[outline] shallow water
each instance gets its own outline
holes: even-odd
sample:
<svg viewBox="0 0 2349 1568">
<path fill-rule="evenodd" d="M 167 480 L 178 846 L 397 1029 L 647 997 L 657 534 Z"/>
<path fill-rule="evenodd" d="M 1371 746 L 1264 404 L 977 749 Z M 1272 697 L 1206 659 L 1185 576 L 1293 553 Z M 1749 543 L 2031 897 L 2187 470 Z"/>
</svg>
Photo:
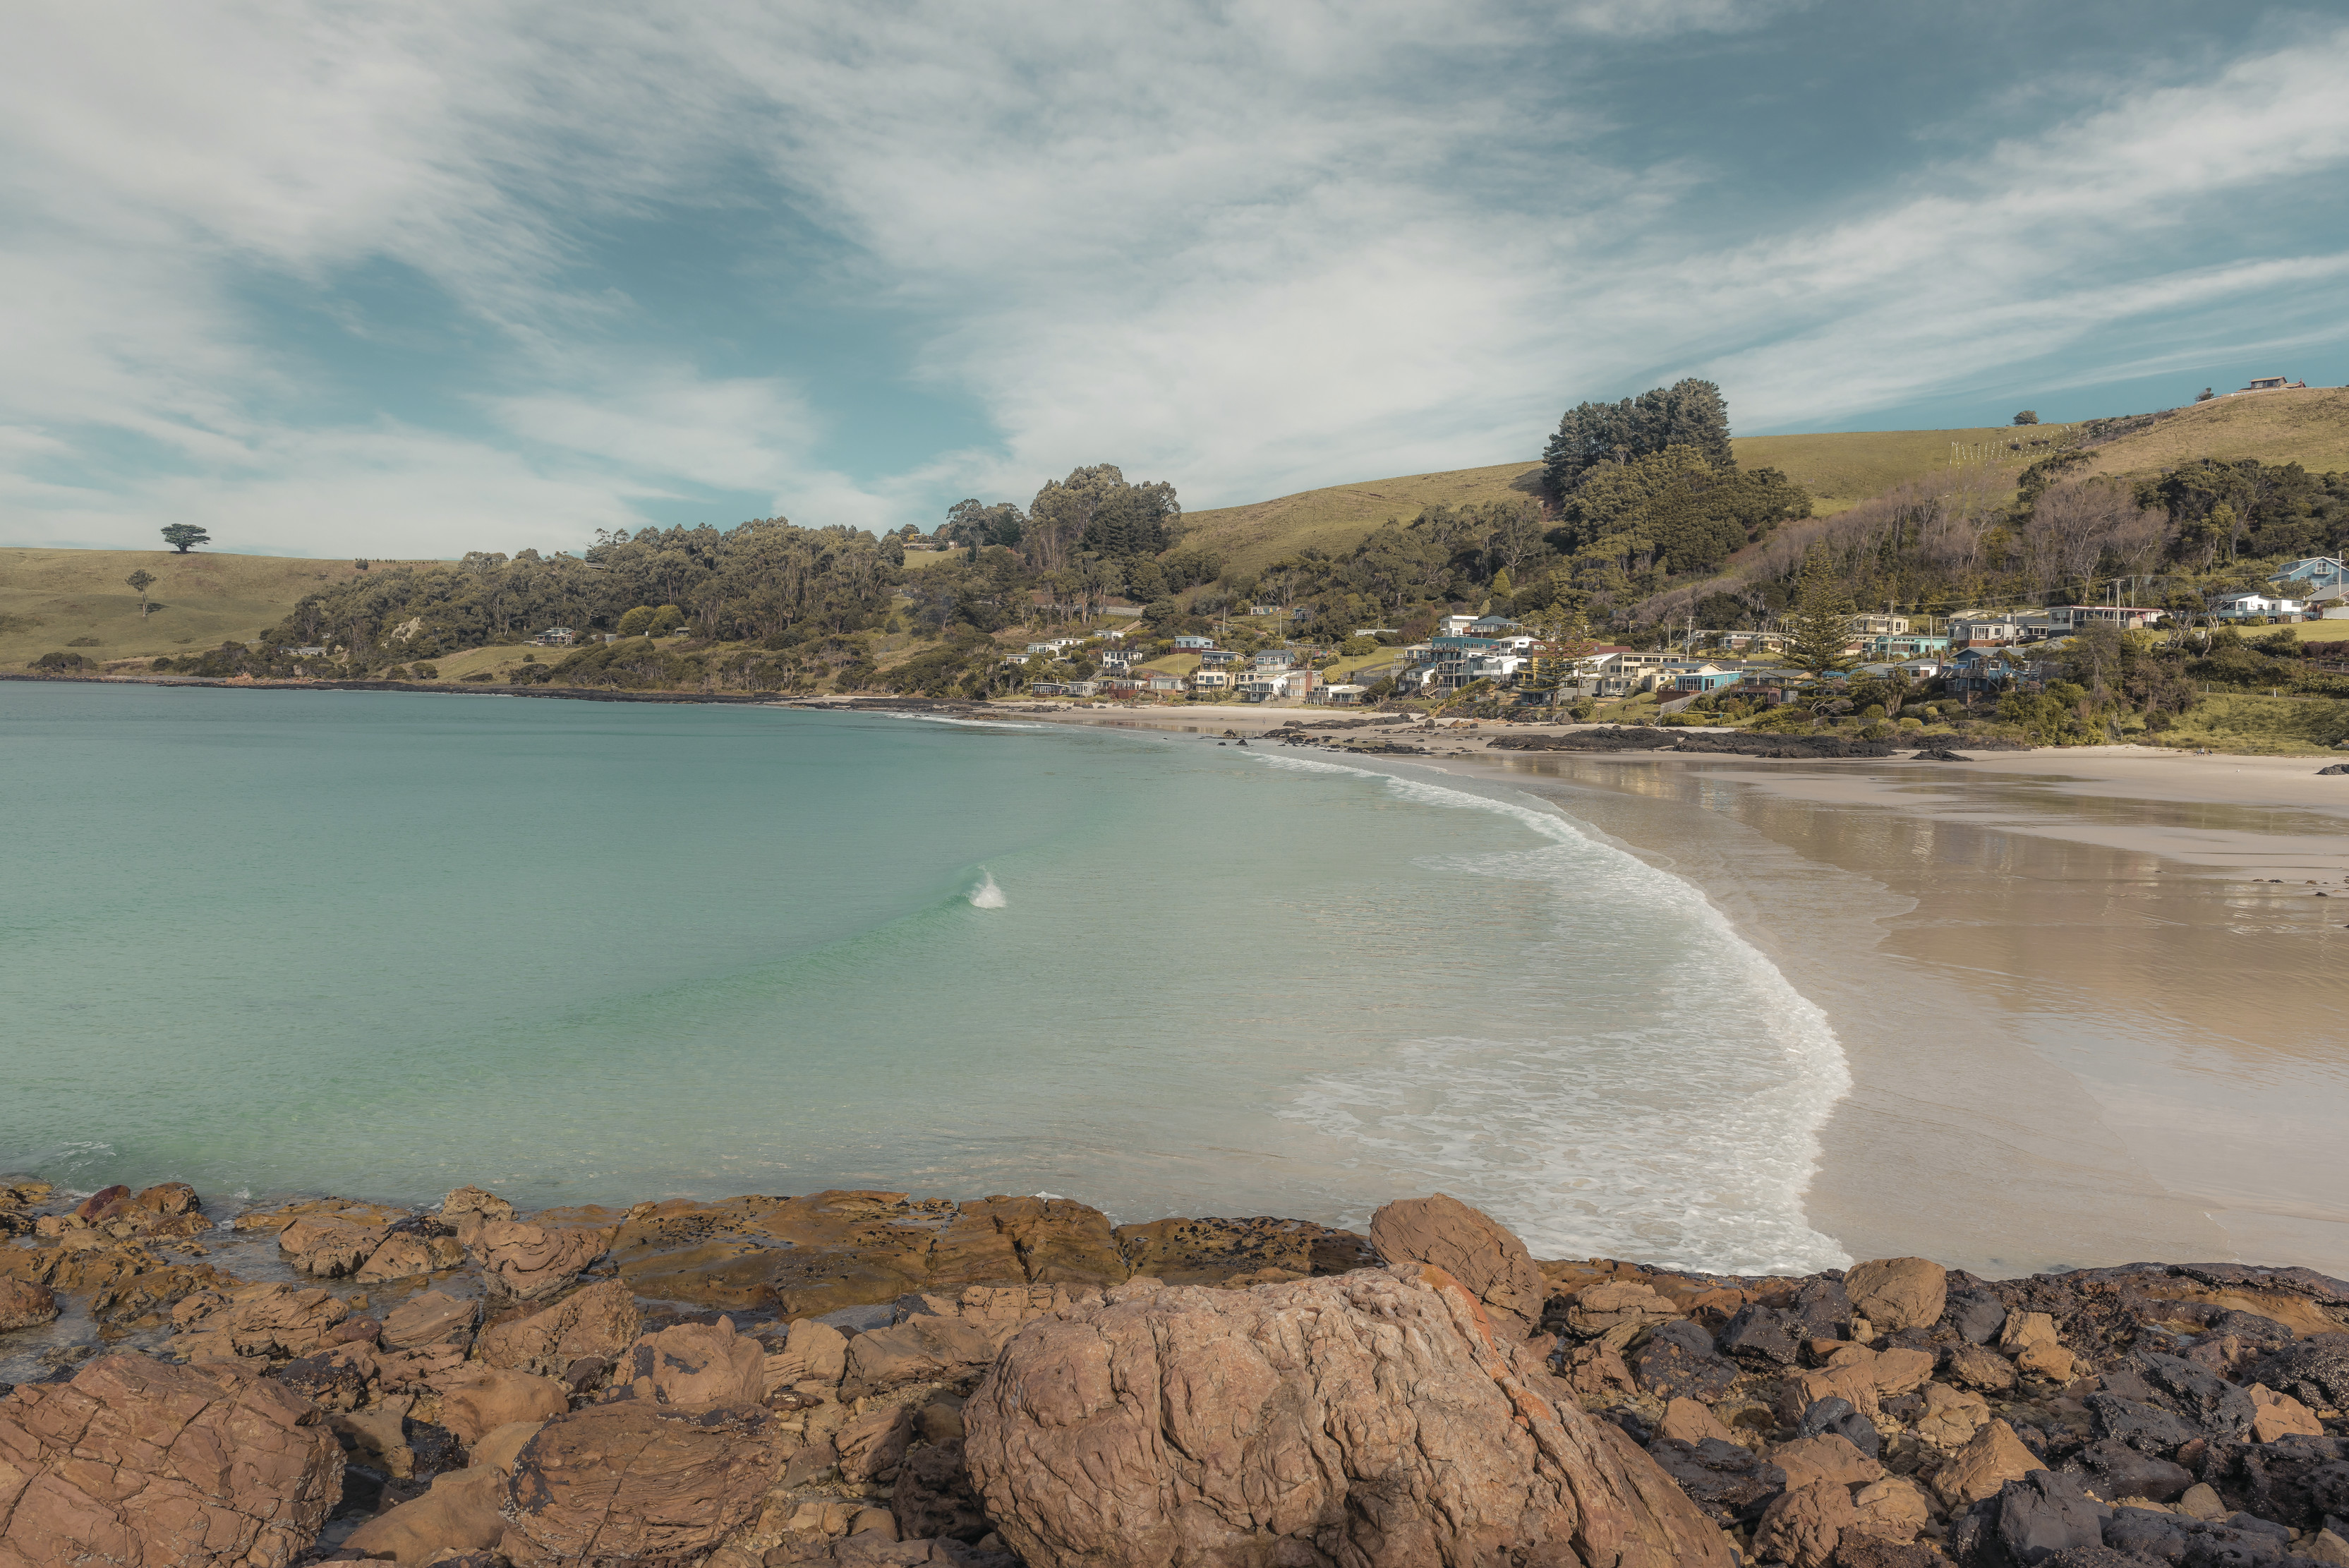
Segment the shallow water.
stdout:
<svg viewBox="0 0 2349 1568">
<path fill-rule="evenodd" d="M 867 1186 L 960 1195 L 1045 1190 L 1086 1199 L 1126 1221 L 1174 1213 L 1276 1213 L 1361 1226 L 1379 1201 L 1438 1187 L 1492 1210 L 1546 1255 L 1613 1253 L 1725 1270 L 1822 1267 L 1846 1259 L 1802 1214 L 1819 1127 L 1848 1080 L 1826 1021 L 1690 887 L 1506 785 L 1439 785 L 1199 740 L 769 710 L 407 695 L 0 684 L 0 785 L 10 804 L 10 882 L 0 917 L 0 1166 L 87 1189 L 179 1178 L 217 1195 L 323 1190 L 419 1203 L 472 1180 L 533 1205 Z"/>
</svg>

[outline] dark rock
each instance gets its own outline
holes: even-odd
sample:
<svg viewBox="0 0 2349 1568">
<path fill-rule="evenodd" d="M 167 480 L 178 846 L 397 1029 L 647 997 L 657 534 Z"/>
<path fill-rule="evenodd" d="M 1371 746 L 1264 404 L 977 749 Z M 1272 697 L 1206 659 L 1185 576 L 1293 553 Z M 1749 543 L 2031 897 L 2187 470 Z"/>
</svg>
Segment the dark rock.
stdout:
<svg viewBox="0 0 2349 1568">
<path fill-rule="evenodd" d="M 1721 1526 L 1750 1525 L 1758 1520 L 1770 1500 L 1785 1488 L 1785 1472 L 1739 1445 L 1711 1438 L 1695 1444 L 1671 1438 L 1661 1438 L 1649 1445 L 1648 1452 L 1707 1516 Z"/>
<path fill-rule="evenodd" d="M 1718 1336 L 1720 1352 L 1751 1366 L 1792 1366 L 1798 1358 L 1798 1346 L 1784 1314 L 1759 1303 L 1750 1303 L 1738 1311 Z"/>
<path fill-rule="evenodd" d="M 2227 1310 L 2206 1325 L 2206 1334 L 2230 1335 L 2249 1343 L 2270 1348 L 2294 1343 L 2297 1337 L 2294 1330 L 2273 1319 L 2240 1310 Z"/>
<path fill-rule="evenodd" d="M 1710 1403 L 1723 1397 L 1740 1374 L 1740 1367 L 1714 1352 L 1713 1337 L 1694 1323 L 1682 1319 L 1659 1326 L 1635 1355 L 1634 1371 L 1641 1386 L 1661 1398 L 1689 1397 Z"/>
<path fill-rule="evenodd" d="M 406 1421 L 404 1435 L 413 1456 L 414 1471 L 420 1476 L 446 1469 L 461 1468 L 465 1461 L 461 1445 L 456 1434 L 440 1424 L 412 1419 Z"/>
<path fill-rule="evenodd" d="M 296 1359 L 270 1375 L 326 1411 L 345 1412 L 356 1408 L 367 1397 L 367 1379 L 357 1367 L 347 1362 L 337 1365 L 331 1355 L 322 1354 Z"/>
<path fill-rule="evenodd" d="M 1802 1286 L 1788 1314 L 1790 1330 L 1799 1339 L 1824 1338 L 1842 1339 L 1848 1334 L 1853 1311 L 1842 1281 L 1821 1277 L 1812 1279 Z"/>
<path fill-rule="evenodd" d="M 2254 1368 L 2254 1379 L 2281 1393 L 2289 1395 L 2313 1409 L 2349 1409 L 2349 1334 L 2315 1334 L 2275 1352 Z"/>
<path fill-rule="evenodd" d="M 2296 1530 L 2322 1529 L 2327 1515 L 2349 1515 L 2349 1438 L 2293 1436 L 2269 1443 L 2215 1449 L 2204 1474 L 2232 1495 L 2240 1494 L 2250 1513 Z"/>
<path fill-rule="evenodd" d="M 1806 1438 L 1831 1434 L 1842 1437 L 1870 1459 L 1879 1458 L 1882 1439 L 1873 1423 L 1841 1397 L 1832 1397 L 1815 1401 L 1806 1409 L 1799 1423 L 1799 1436 Z"/>
<path fill-rule="evenodd" d="M 2098 1437 L 2151 1455 L 2169 1455 L 2199 1434 L 2191 1425 L 2171 1412 L 2155 1407 L 2107 1394 L 2091 1395 L 2086 1401 L 2094 1418 Z"/>
<path fill-rule="evenodd" d="M 2231 1385 L 2210 1370 L 2177 1356 L 2146 1354 L 2131 1357 L 2131 1365 L 2153 1388 L 2153 1402 L 2173 1411 L 2199 1428 L 2201 1435 L 2219 1440 L 2240 1441 L 2249 1435 L 2255 1409 L 2247 1389 Z"/>
<path fill-rule="evenodd" d="M 2079 1476 L 2094 1494 L 2109 1502 L 2127 1497 L 2144 1497 L 2163 1502 L 2174 1501 L 2193 1481 L 2193 1476 L 2183 1468 L 2108 1438 L 2087 1445 L 2063 1463 L 2064 1471 Z"/>
<path fill-rule="evenodd" d="M 2006 1483 L 1998 1495 L 1998 1537 L 2011 1560 L 2032 1568 L 2061 1550 L 2103 1545 L 2102 1524 L 2112 1510 L 2087 1498 L 2075 1478 L 2035 1469 L 2021 1480 Z"/>
<path fill-rule="evenodd" d="M 1947 1568 L 1948 1559 L 1930 1546 L 1915 1543 L 1896 1543 L 1854 1531 L 1847 1531 L 1839 1542 L 1832 1560 L 1833 1568 Z"/>
<path fill-rule="evenodd" d="M 1974 1345 L 1985 1345 L 1999 1335 L 2007 1316 L 2006 1308 L 1994 1293 L 1987 1290 L 1951 1291 L 1941 1322 L 1960 1337 Z"/>
<path fill-rule="evenodd" d="M 2103 1544 L 2139 1560 L 2176 1563 L 2184 1557 L 2188 1538 L 2185 1523 L 2178 1516 L 2136 1508 L 2118 1508 L 2102 1522 Z"/>
<path fill-rule="evenodd" d="M 2044 1559 L 2041 1568 L 2145 1568 L 2145 1561 L 2101 1545 L 2067 1548 Z"/>
<path fill-rule="evenodd" d="M 960 1439 L 914 1447 L 899 1464 L 890 1505 L 902 1540 L 948 1538 L 973 1544 L 986 1536 L 992 1528 L 981 1509 L 970 1481 Z"/>
</svg>

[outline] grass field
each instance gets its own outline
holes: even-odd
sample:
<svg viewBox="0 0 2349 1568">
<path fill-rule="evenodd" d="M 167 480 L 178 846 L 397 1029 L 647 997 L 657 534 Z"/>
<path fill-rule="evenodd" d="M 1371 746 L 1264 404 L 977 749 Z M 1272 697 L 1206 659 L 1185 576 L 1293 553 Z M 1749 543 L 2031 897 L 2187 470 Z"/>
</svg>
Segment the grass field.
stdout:
<svg viewBox="0 0 2349 1568">
<path fill-rule="evenodd" d="M 2158 744 L 2182 748 L 2203 747 L 2233 753 L 2303 755 L 2325 753 L 2349 735 L 2349 703 L 2329 699 L 2279 697 L 2224 693 L 2207 696 L 2178 718 L 2175 727 L 2147 738 Z"/>
<path fill-rule="evenodd" d="M 2146 475 L 2204 455 L 2229 460 L 2253 458 L 2266 464 L 2296 462 L 2317 473 L 2349 469 L 2349 389 L 2310 389 L 2241 394 L 2185 408 L 2148 428 L 2095 450 L 2087 473 Z"/>
<path fill-rule="evenodd" d="M 284 618 L 303 594 L 357 574 L 349 560 L 320 560 L 202 553 L 0 548 L 0 668 L 18 669 L 46 651 L 67 649 L 99 661 L 184 653 L 230 640 L 249 641 Z M 151 611 L 142 621 L 138 594 L 123 579 L 142 567 L 159 580 L 148 590 Z M 95 641 L 68 649 L 68 645 L 85 638 Z"/>
<path fill-rule="evenodd" d="M 1811 493 L 1816 514 L 1838 513 L 1907 481 L 1951 463 L 1952 447 L 2002 447 L 2020 433 L 2011 426 L 1977 429 L 1838 432 L 1736 438 L 1732 442 L 1741 468 L 1777 467 Z M 2010 476 L 2019 474 L 2030 459 L 2017 456 L 2006 464 Z"/>
</svg>

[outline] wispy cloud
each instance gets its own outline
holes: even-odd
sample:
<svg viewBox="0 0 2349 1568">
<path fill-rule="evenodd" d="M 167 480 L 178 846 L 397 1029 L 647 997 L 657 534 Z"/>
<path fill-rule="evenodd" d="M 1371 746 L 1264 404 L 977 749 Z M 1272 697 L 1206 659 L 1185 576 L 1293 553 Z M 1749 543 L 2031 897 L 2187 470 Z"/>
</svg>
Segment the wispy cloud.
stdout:
<svg viewBox="0 0 2349 1568">
<path fill-rule="evenodd" d="M 1714 375 L 1747 425 L 1849 420 L 1982 386 L 2089 386 L 2242 346 L 2327 340 L 2327 324 L 2279 333 L 2344 271 L 2349 235 L 2318 201 L 2349 164 L 2349 32 L 2299 22 L 2209 61 L 2130 47 L 2097 77 L 1982 83 L 2012 121 L 1998 137 L 1937 122 L 1904 166 L 1788 190 L 1750 233 L 1723 236 L 1719 206 L 1771 128 L 1727 107 L 1712 142 L 1640 136 L 1647 107 L 1609 88 L 1610 51 L 1767 49 L 1785 29 L 1828 24 L 1804 5 L 1727 0 L 1568 5 L 1035 4 L 1015 18 L 927 0 L 885 10 L 797 5 L 587 8 L 500 0 L 402 11 L 235 4 L 20 13 L 0 65 L 1 537 L 144 536 L 166 516 L 219 520 L 214 533 L 367 553 L 564 545 L 699 493 L 759 495 L 802 522 L 927 523 L 961 493 L 1025 495 L 1043 476 L 1093 460 L 1176 481 L 1193 506 L 1376 474 L 1532 456 L 1561 404 L 1685 372 Z M 968 429 L 891 428 L 889 385 L 973 411 Z M 1842 114 L 1830 82 L 1798 112 Z"/>
</svg>

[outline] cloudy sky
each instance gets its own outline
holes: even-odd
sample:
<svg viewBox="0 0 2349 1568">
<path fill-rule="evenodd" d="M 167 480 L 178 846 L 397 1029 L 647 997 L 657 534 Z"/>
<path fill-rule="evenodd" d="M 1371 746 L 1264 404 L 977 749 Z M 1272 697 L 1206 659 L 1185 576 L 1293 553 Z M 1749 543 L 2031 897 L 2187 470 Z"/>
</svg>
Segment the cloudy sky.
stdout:
<svg viewBox="0 0 2349 1568">
<path fill-rule="evenodd" d="M 1077 463 L 1112 461 L 1205 508 L 1353 479 L 1534 458 L 1563 407 L 1699 373 L 1723 384 L 1739 431 L 1931 427 L 2139 411 L 2264 372 L 2349 380 L 2349 9 L 2137 0 L 1948 4 L 1743 0 L 967 4 L 222 3 L 23 0 L 0 26 L 0 543 L 144 545 L 166 521 L 199 522 L 223 549 L 399 556 L 581 545 L 598 529 L 783 514 L 801 524 L 931 524 L 960 496 L 1020 499 Z"/>
</svg>

